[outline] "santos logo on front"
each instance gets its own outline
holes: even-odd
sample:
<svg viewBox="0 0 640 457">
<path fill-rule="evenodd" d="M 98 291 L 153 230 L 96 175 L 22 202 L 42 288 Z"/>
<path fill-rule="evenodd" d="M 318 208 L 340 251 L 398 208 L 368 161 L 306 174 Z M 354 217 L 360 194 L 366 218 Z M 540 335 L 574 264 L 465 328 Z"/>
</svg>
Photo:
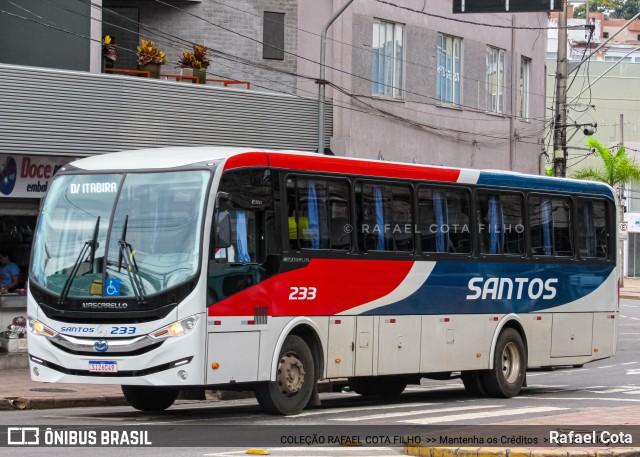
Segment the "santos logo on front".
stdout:
<svg viewBox="0 0 640 457">
<path fill-rule="evenodd" d="M 483 278 L 472 278 L 468 284 L 468 288 L 473 294 L 466 295 L 466 298 L 471 300 L 482 299 L 500 300 L 501 299 L 520 299 L 524 298 L 550 300 L 556 296 L 556 287 L 553 285 L 558 283 L 558 278 L 550 278 L 544 281 L 539 278 L 490 278 L 486 280 Z"/>
</svg>

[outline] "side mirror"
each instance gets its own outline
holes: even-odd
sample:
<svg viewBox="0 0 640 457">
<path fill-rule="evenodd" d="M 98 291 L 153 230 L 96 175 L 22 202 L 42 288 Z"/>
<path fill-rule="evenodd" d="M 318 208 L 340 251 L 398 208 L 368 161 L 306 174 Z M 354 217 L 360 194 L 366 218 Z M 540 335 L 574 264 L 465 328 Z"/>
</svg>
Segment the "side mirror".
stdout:
<svg viewBox="0 0 640 457">
<path fill-rule="evenodd" d="M 215 245 L 216 248 L 228 248 L 231 244 L 231 220 L 230 213 L 226 210 L 217 213 Z"/>
</svg>

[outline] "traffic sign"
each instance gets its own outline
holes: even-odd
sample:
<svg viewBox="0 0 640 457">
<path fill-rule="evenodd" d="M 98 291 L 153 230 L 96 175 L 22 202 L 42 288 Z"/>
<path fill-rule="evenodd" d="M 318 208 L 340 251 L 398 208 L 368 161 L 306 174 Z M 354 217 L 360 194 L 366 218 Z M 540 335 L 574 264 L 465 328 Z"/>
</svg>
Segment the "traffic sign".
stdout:
<svg viewBox="0 0 640 457">
<path fill-rule="evenodd" d="M 622 232 L 627 232 L 628 230 L 628 224 L 625 222 L 623 222 L 619 224 L 619 231 Z"/>
<path fill-rule="evenodd" d="M 453 0 L 453 13 L 494 13 L 507 12 L 511 13 L 522 12 L 534 12 L 557 11 L 561 11 L 563 0 Z"/>
</svg>

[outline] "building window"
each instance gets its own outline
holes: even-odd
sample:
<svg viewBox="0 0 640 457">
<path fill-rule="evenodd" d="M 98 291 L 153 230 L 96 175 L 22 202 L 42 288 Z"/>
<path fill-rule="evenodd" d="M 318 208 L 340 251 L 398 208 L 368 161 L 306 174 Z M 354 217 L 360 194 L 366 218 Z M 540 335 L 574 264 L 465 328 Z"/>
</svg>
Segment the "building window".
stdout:
<svg viewBox="0 0 640 457">
<path fill-rule="evenodd" d="M 462 42 L 461 38 L 438 34 L 437 61 L 437 97 L 439 101 L 459 105 L 460 103 L 460 92 L 462 49 Z"/>
<path fill-rule="evenodd" d="M 372 95 L 397 98 L 403 98 L 404 84 L 404 26 L 384 21 L 374 20 L 373 27 L 373 47 L 372 70 Z"/>
<path fill-rule="evenodd" d="M 486 68 L 487 94 L 487 109 L 489 112 L 504 113 L 504 80 L 505 58 L 505 50 L 491 47 L 487 47 Z"/>
<path fill-rule="evenodd" d="M 525 57 L 521 57 L 519 89 L 519 100 L 520 104 L 519 109 L 519 117 L 523 119 L 529 119 L 530 81 L 530 77 L 531 59 Z"/>
<path fill-rule="evenodd" d="M 263 19 L 263 59 L 284 60 L 284 37 L 285 33 L 284 28 L 285 13 L 269 12 L 265 11 Z"/>
</svg>

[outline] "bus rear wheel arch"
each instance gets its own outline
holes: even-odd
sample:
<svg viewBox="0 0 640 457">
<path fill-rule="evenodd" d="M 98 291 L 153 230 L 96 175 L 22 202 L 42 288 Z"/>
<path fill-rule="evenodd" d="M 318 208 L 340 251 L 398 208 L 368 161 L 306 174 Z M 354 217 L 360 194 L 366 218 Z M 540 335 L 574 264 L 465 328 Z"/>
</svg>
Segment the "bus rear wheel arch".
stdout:
<svg viewBox="0 0 640 457">
<path fill-rule="evenodd" d="M 479 374 L 483 388 L 488 396 L 500 398 L 508 398 L 517 396 L 520 392 L 525 380 L 527 364 L 527 353 L 524 341 L 521 335 L 515 328 L 509 327 L 503 329 L 499 336 L 495 347 L 493 364 L 492 368 Z"/>
<path fill-rule="evenodd" d="M 271 414 L 288 415 L 294 415 L 300 413 L 307 405 L 313 393 L 316 379 L 313 355 L 308 345 L 301 337 L 294 335 L 289 335 L 285 340 L 280 351 L 276 374 L 276 380 L 258 384 L 255 389 L 256 398 L 262 409 Z"/>
<path fill-rule="evenodd" d="M 121 387 L 125 398 L 132 407 L 141 411 L 163 411 L 170 407 L 175 401 L 179 393 L 178 389 L 164 387 L 142 386 L 122 385 Z"/>
</svg>

